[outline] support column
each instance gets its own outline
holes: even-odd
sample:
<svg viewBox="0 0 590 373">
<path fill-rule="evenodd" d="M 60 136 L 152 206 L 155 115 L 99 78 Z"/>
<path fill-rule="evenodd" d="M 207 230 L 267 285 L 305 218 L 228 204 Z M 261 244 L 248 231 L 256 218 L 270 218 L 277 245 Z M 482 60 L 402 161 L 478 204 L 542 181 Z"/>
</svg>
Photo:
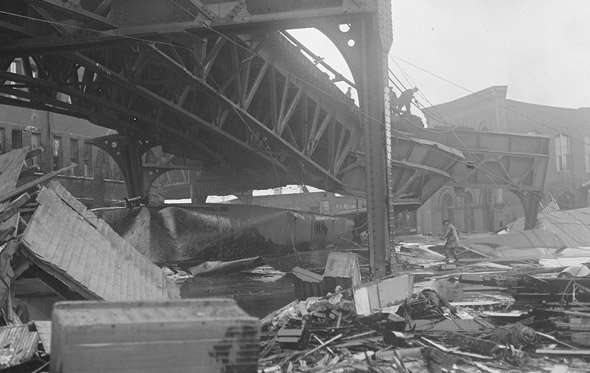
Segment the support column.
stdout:
<svg viewBox="0 0 590 373">
<path fill-rule="evenodd" d="M 208 196 L 206 193 L 205 188 L 203 184 L 203 181 L 196 177 L 197 171 L 188 170 L 190 190 L 190 195 L 191 203 L 196 204 L 205 204 Z"/>
<path fill-rule="evenodd" d="M 514 191 L 514 192 L 518 197 L 523 205 L 525 218 L 525 230 L 529 229 L 533 229 L 537 223 L 537 218 L 539 206 L 542 197 L 540 192 Z"/>
<path fill-rule="evenodd" d="M 150 190 L 146 190 L 146 184 L 144 178 L 144 173 L 142 157 L 145 152 L 153 146 L 148 140 L 142 139 L 132 135 L 115 134 L 92 139 L 85 141 L 100 148 L 110 155 L 116 163 L 121 171 L 127 188 L 129 198 L 138 197 L 145 197 Z"/>
<path fill-rule="evenodd" d="M 366 17 L 363 25 L 362 56 L 362 86 L 359 92 L 359 99 L 363 113 L 362 121 L 364 130 L 364 138 L 366 173 L 366 190 L 368 225 L 369 253 L 371 276 L 375 279 L 386 275 L 387 254 L 390 250 L 390 202 L 387 178 L 387 160 L 391 153 L 387 151 L 391 144 L 391 137 L 389 117 L 385 118 L 384 113 L 386 95 L 385 91 L 387 74 L 387 60 L 382 43 L 377 21 L 373 15 Z"/>
</svg>

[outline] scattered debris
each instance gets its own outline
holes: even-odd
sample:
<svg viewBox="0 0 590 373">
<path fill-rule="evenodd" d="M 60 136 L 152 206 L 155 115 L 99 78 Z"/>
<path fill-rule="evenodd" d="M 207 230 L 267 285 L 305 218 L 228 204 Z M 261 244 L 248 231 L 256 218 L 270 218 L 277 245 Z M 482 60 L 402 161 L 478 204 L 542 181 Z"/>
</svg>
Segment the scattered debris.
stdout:
<svg viewBox="0 0 590 373">
<path fill-rule="evenodd" d="M 39 342 L 39 334 L 35 331 L 30 329 L 29 325 L 21 325 L 17 326 L 12 326 L 0 327 L 0 369 L 4 370 L 7 368 L 21 365 L 34 359 L 36 355 Z"/>
<path fill-rule="evenodd" d="M 352 282 L 339 282 L 333 293 L 326 294 L 326 274 L 298 268 L 293 271 L 297 300 L 262 319 L 261 355 L 259 372 L 350 372 L 355 371 L 402 372 L 453 371 L 496 372 L 525 370 L 550 371 L 556 365 L 568 367 L 564 371 L 590 371 L 590 311 L 590 277 L 582 277 L 585 266 L 569 269 L 562 267 L 548 268 L 538 262 L 523 263 L 519 260 L 494 262 L 489 257 L 476 255 L 453 266 L 442 264 L 440 256 L 422 245 L 403 244 L 403 257 L 415 259 L 402 261 L 398 274 L 345 289 L 341 286 Z M 349 263 L 354 262 L 344 259 L 336 277 L 340 279 L 352 278 Z"/>
<path fill-rule="evenodd" d="M 50 173 L 34 180 L 35 172 L 21 166 L 30 153 L 23 149 L 0 156 L 0 311 L 5 327 L 0 327 L 0 366 L 25 370 L 45 369 L 52 351 L 56 362 L 77 371 L 82 361 L 101 361 L 100 371 L 125 368 L 115 360 L 138 364 L 134 356 L 145 356 L 145 371 L 159 371 L 162 354 L 187 357 L 178 359 L 178 371 L 202 364 L 241 371 L 290 372 L 376 371 L 385 372 L 468 371 L 496 372 L 524 369 L 542 370 L 555 366 L 582 372 L 590 370 L 590 271 L 584 259 L 567 264 L 551 259 L 569 250 L 590 259 L 585 247 L 562 247 L 585 241 L 585 235 L 567 240 L 560 236 L 567 230 L 556 215 L 549 220 L 557 229 L 522 231 L 463 240 L 469 246 L 460 254 L 460 263 L 444 264 L 440 246 L 407 243 L 396 246 L 391 276 L 364 282 L 358 256 L 351 252 L 330 252 L 323 256 L 324 269 L 296 267 L 292 273 L 297 299 L 258 321 L 248 317 L 233 304 L 202 300 L 182 309 L 177 284 L 195 275 L 228 274 L 262 264 L 261 256 L 244 255 L 249 251 L 237 252 L 239 259 L 229 260 L 236 253 L 231 243 L 238 237 L 249 244 L 261 239 L 251 229 L 218 244 L 230 244 L 218 261 L 200 261 L 200 265 L 179 268 L 173 261 L 162 270 L 132 246 L 141 243 L 149 256 L 153 245 L 141 232 L 150 226 L 150 211 L 142 206 L 125 209 L 138 214 L 128 222 L 124 239 L 54 181 L 44 188 L 38 185 L 56 176 Z M 58 324 L 47 322 L 54 302 L 61 300 L 162 301 L 173 303 L 91 303 L 90 311 L 82 306 L 57 306 Z M 211 215 L 206 211 L 158 210 L 169 224 L 182 215 L 194 222 Z M 272 224 L 259 212 L 256 227 L 279 223 L 284 210 Z M 201 339 L 191 327 L 198 320 L 209 335 Z M 90 335 L 78 332 L 77 327 L 90 325 L 98 331 Z M 265 260 L 270 248 L 276 248 L 276 239 L 271 246 L 260 247 Z M 127 359 L 117 359 L 112 356 L 126 352 Z M 97 312 L 88 318 L 79 315 Z M 173 326 L 174 333 L 163 330 Z"/>
</svg>

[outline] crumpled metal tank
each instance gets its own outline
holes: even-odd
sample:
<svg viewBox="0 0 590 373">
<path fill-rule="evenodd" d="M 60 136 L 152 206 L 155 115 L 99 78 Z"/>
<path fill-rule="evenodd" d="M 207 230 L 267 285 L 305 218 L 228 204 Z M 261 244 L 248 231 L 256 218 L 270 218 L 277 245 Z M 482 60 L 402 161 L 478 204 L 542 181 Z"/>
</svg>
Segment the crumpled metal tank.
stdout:
<svg viewBox="0 0 590 373">
<path fill-rule="evenodd" d="M 304 212 L 250 205 L 209 204 L 205 205 L 170 205 L 163 207 L 108 208 L 93 210 L 97 215 L 104 220 L 120 235 L 156 264 L 183 264 L 190 265 L 209 260 L 232 260 L 256 256 L 271 259 L 300 254 L 320 249 L 332 244 L 352 242 L 354 227 L 354 223 L 351 219 Z"/>
</svg>

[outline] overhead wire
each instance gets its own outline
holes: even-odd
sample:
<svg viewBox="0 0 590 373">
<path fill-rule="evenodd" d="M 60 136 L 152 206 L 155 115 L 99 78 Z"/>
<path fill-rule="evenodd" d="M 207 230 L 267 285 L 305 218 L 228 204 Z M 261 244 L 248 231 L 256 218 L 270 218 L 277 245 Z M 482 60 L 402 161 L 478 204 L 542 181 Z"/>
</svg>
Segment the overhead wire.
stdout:
<svg viewBox="0 0 590 373">
<path fill-rule="evenodd" d="M 467 92 L 472 94 L 476 92 L 457 83 L 449 79 L 443 77 L 426 69 L 397 56 L 391 55 L 390 56 L 395 59 L 396 58 L 403 62 L 407 64 L 431 75 L 435 77 L 451 84 Z M 565 134 L 563 131 L 536 118 L 530 116 L 520 111 L 505 105 L 495 102 L 495 105 L 515 113 L 521 116 L 539 124 L 545 127 L 554 131 L 559 134 Z M 572 136 L 567 136 L 573 140 L 581 143 L 587 145 L 584 141 Z"/>
</svg>

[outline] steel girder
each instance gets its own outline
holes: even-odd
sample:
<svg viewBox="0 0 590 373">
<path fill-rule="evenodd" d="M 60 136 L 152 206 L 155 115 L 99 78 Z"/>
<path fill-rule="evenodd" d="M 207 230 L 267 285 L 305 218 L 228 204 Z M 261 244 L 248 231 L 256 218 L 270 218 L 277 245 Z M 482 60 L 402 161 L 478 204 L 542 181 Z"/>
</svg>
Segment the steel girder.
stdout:
<svg viewBox="0 0 590 373">
<path fill-rule="evenodd" d="M 42 0 L 20 0 L 1 5 L 0 28 L 5 31 L 0 49 L 0 67 L 5 68 L 14 57 L 22 58 L 26 73 L 17 76 L 3 72 L 2 102 L 70 114 L 119 131 L 130 138 L 140 135 L 181 155 L 203 160 L 209 169 L 229 167 L 232 172 L 247 170 L 257 174 L 259 183 L 275 186 L 295 182 L 341 192 L 348 191 L 343 172 L 364 162 L 369 221 L 370 248 L 373 274 L 380 276 L 385 272 L 385 251 L 389 247 L 388 210 L 392 205 L 390 181 L 394 175 L 385 166 L 391 163 L 391 139 L 385 91 L 386 81 L 386 52 L 391 44 L 390 2 L 386 0 L 325 0 L 294 2 L 287 0 L 200 1 L 190 0 L 88 0 L 84 1 Z M 360 112 L 328 80 L 319 78 L 316 68 L 312 73 L 291 58 L 286 44 L 275 34 L 277 30 L 296 27 L 332 28 L 333 33 L 327 33 L 341 50 L 345 49 L 359 95 Z M 342 22 L 352 25 L 353 33 L 336 37 L 335 28 Z M 137 164 L 142 154 L 130 154 L 128 164 Z"/>
<path fill-rule="evenodd" d="M 535 226 L 539 203 L 543 197 L 545 180 L 548 164 L 550 138 L 545 136 L 489 132 L 455 129 L 428 130 L 417 130 L 416 135 L 450 146 L 461 151 L 465 157 L 465 166 L 458 167 L 452 172 L 451 184 L 458 187 L 480 187 L 485 188 L 496 187 L 508 190 L 517 195 L 523 205 L 525 213 L 525 228 L 529 229 Z"/>
<path fill-rule="evenodd" d="M 281 185 L 290 182 L 301 182 L 331 190 L 343 191 L 339 170 L 358 159 L 359 135 L 358 113 L 348 105 L 347 98 L 327 80 L 318 82 L 319 73 L 310 74 L 308 69 L 294 67 L 289 54 L 290 45 L 278 37 L 247 40 L 216 35 L 210 37 L 190 36 L 191 47 L 186 47 L 188 36 L 184 35 L 183 44 L 162 46 L 158 44 L 118 45 L 85 53 L 41 54 L 24 57 L 25 64 L 33 65 L 39 73 L 19 76 L 3 73 L 3 78 L 16 83 L 2 88 L 4 93 L 18 97 L 13 104 L 54 110 L 85 118 L 104 126 L 130 132 L 143 133 L 154 142 L 197 157 L 215 159 L 219 165 L 232 165 L 238 169 L 250 166 L 269 178 L 267 186 Z M 109 23 L 83 12 L 78 17 L 103 29 Z M 39 15 L 55 22 L 48 10 L 34 6 Z M 69 102 L 56 102 L 56 92 L 70 96 Z M 235 157 L 239 151 L 242 155 L 245 150 L 251 157 Z M 51 3 L 50 10 L 61 6 Z M 34 92 L 36 99 L 27 98 Z M 60 65 L 59 71 L 50 67 Z M 187 144 L 186 138 L 195 139 Z M 296 76 L 288 70 L 296 70 Z M 63 35 L 67 31 L 57 30 Z"/>
</svg>

